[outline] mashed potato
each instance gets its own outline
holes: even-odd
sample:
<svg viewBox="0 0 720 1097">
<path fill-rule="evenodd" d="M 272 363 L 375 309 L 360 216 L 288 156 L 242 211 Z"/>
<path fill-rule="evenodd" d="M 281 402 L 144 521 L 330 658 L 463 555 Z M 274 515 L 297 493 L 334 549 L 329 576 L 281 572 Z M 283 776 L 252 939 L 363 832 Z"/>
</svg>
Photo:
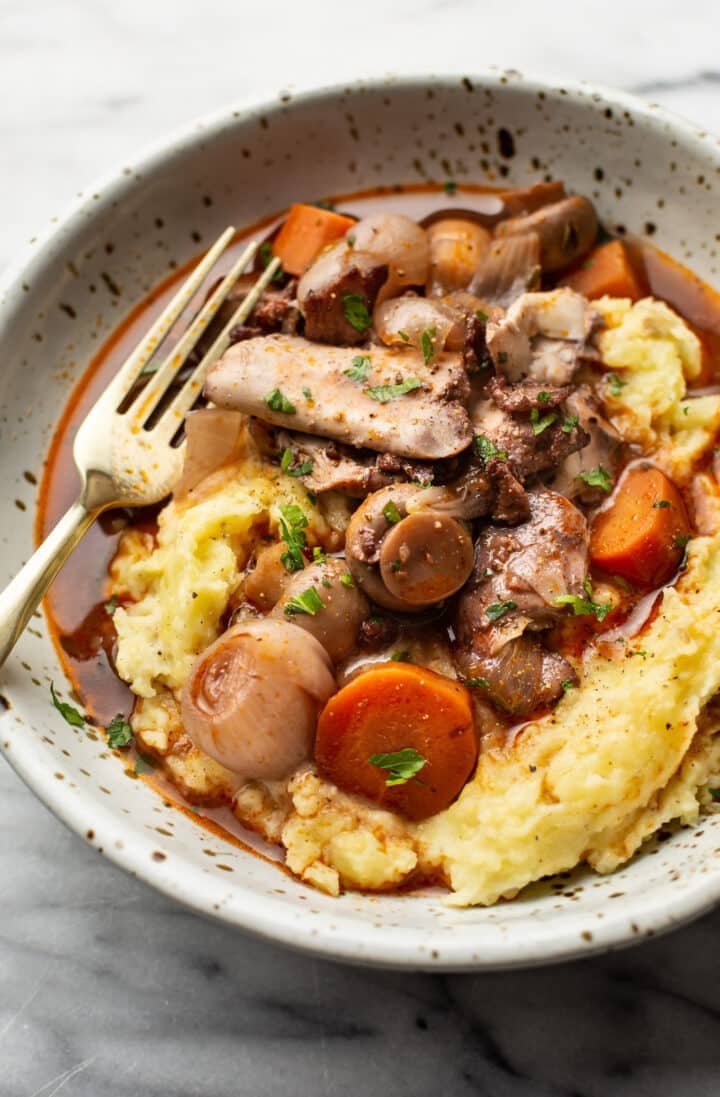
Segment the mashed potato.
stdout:
<svg viewBox="0 0 720 1097">
<path fill-rule="evenodd" d="M 619 656 L 600 646 L 587 656 L 581 688 L 569 691 L 550 716 L 526 726 L 512 747 L 481 752 L 476 773 L 451 808 L 416 826 L 328 785 L 307 765 L 281 787 L 242 781 L 203 755 L 183 733 L 176 699 L 197 654 L 216 638 L 229 603 L 241 582 L 242 570 L 260 539 L 276 532 L 279 503 L 298 502 L 309 519 L 308 541 L 322 544 L 329 532 L 327 507 L 312 504 L 301 486 L 253 454 L 205 480 L 191 501 L 169 504 L 160 516 L 157 541 L 130 531 L 112 568 L 114 591 L 130 593 L 136 604 L 116 612 L 119 672 L 142 699 L 132 719 L 140 745 L 157 759 L 169 777 L 196 803 L 228 803 L 243 822 L 285 846 L 288 866 L 301 878 L 334 895 L 344 886 L 382 891 L 420 875 L 442 875 L 452 888 L 451 904 L 490 904 L 540 878 L 585 862 L 604 873 L 630 858 L 645 839 L 670 820 L 694 823 L 701 805 L 709 805 L 708 782 L 720 780 L 720 717 L 710 703 L 720 686 L 720 506 L 706 507 L 702 533 L 690 544 L 688 568 L 675 588 L 666 591 L 656 620 Z M 636 303 L 606 298 L 597 303 L 606 325 L 597 342 L 604 362 L 623 384 L 605 384 L 606 412 L 625 439 L 638 444 L 674 479 L 686 484 L 695 463 L 714 442 L 720 423 L 720 396 L 686 399 L 687 383 L 698 376 L 701 361 L 699 341 L 672 309 L 650 298 Z"/>
</svg>

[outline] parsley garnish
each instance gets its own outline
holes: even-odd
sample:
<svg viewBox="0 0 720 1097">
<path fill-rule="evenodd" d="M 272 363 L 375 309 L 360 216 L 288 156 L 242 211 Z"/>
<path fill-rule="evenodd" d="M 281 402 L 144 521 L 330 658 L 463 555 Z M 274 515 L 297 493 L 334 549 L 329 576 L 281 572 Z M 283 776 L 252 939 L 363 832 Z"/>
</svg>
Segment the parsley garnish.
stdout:
<svg viewBox="0 0 720 1097">
<path fill-rule="evenodd" d="M 315 616 L 321 609 L 325 608 L 325 604 L 317 591 L 316 587 L 312 586 L 300 594 L 288 600 L 284 608 L 285 615 L 291 616 L 303 614 L 306 615 Z"/>
<path fill-rule="evenodd" d="M 265 396 L 264 400 L 268 407 L 272 410 L 287 414 L 296 414 L 296 406 L 283 394 L 279 388 L 275 388 Z"/>
<path fill-rule="evenodd" d="M 54 685 L 51 681 L 50 689 L 52 701 L 54 706 L 70 726 L 77 727 L 83 727 L 86 721 L 83 715 L 70 704 L 60 701 L 55 692 Z"/>
<path fill-rule="evenodd" d="M 367 372 L 371 365 L 371 361 L 370 357 L 366 355 L 353 357 L 351 368 L 344 370 L 344 374 L 354 381 L 359 382 L 365 381 Z"/>
<path fill-rule="evenodd" d="M 371 755 L 368 760 L 371 765 L 388 771 L 385 784 L 389 787 L 405 784 L 419 773 L 427 763 L 427 759 L 411 747 L 398 751 Z"/>
<path fill-rule="evenodd" d="M 616 374 L 612 373 L 608 373 L 606 376 L 610 393 L 614 396 L 619 396 L 622 389 L 626 386 L 627 382 L 623 380 Z"/>
<path fill-rule="evenodd" d="M 446 194 L 450 196 L 454 196 L 456 194 L 458 185 L 454 180 L 446 180 L 443 184 L 443 188 Z"/>
<path fill-rule="evenodd" d="M 391 661 L 404 662 L 411 663 L 412 659 L 409 650 L 401 650 L 393 653 L 390 657 Z"/>
<path fill-rule="evenodd" d="M 384 404 L 422 387 L 422 382 L 416 378 L 408 378 L 400 383 L 392 385 L 383 385 L 364 389 L 365 393 L 373 399 Z"/>
<path fill-rule="evenodd" d="M 326 561 L 327 555 L 320 546 L 313 546 L 313 563 L 322 564 Z"/>
<path fill-rule="evenodd" d="M 105 611 L 108 615 L 112 617 L 117 609 L 119 604 L 117 595 L 113 594 L 104 607 Z"/>
<path fill-rule="evenodd" d="M 312 392 L 308 386 L 303 386 L 302 389 L 303 394 L 308 401 L 313 401 Z"/>
<path fill-rule="evenodd" d="M 401 521 L 401 515 L 394 501 L 390 500 L 383 506 L 382 513 L 389 524 L 394 525 Z"/>
<path fill-rule="evenodd" d="M 133 737 L 133 732 L 130 725 L 120 712 L 112 720 L 106 729 L 108 744 L 112 749 L 116 749 L 126 747 L 131 741 Z"/>
<path fill-rule="evenodd" d="M 609 494 L 612 489 L 612 478 L 608 472 L 601 465 L 593 469 L 586 473 L 579 474 L 577 478 L 582 479 L 589 487 L 597 487 Z"/>
<path fill-rule="evenodd" d="M 281 504 L 279 509 L 281 514 L 280 524 L 282 536 L 287 546 L 287 551 L 281 555 L 281 561 L 288 572 L 292 573 L 303 569 L 305 565 L 302 550 L 306 544 L 306 537 L 304 530 L 308 525 L 308 519 L 297 504 Z"/>
<path fill-rule="evenodd" d="M 437 329 L 433 327 L 424 329 L 421 336 L 421 347 L 424 359 L 426 365 L 430 364 L 434 356 L 435 347 L 433 341 L 437 333 Z"/>
<path fill-rule="evenodd" d="M 346 587 L 350 588 L 354 587 L 354 581 L 352 575 L 348 572 L 344 572 L 340 577 L 340 583 Z"/>
<path fill-rule="evenodd" d="M 348 323 L 358 332 L 363 333 L 370 328 L 372 321 L 368 309 L 366 299 L 362 296 L 358 294 L 345 294 L 342 298 L 343 315 Z"/>
<path fill-rule="evenodd" d="M 502 460 L 506 460 L 508 456 L 507 452 L 498 449 L 491 439 L 483 435 L 478 435 L 474 437 L 475 447 L 482 461 L 486 464 L 491 458 L 496 458 Z"/>
<path fill-rule="evenodd" d="M 574 428 L 578 425 L 579 419 L 579 415 L 567 417 L 564 420 L 561 428 L 563 432 L 568 434 L 572 432 Z"/>
<path fill-rule="evenodd" d="M 348 244 L 351 248 L 355 246 L 356 240 L 356 235 L 353 231 L 347 235 L 346 239 Z"/>
<path fill-rule="evenodd" d="M 313 469 L 313 461 L 308 458 L 303 462 L 293 466 L 294 456 L 291 449 L 287 448 L 283 452 L 281 460 L 281 470 L 288 475 L 297 478 L 311 473 Z"/>
<path fill-rule="evenodd" d="M 711 788 L 707 790 L 714 801 L 720 801 L 720 788 Z"/>
<path fill-rule="evenodd" d="M 658 509 L 662 509 L 667 508 L 671 505 L 669 500 L 663 500 L 657 500 L 652 504 L 653 508 Z"/>
<path fill-rule="evenodd" d="M 537 397 L 539 404 L 546 404 L 550 401 L 551 397 L 550 393 L 546 391 L 540 391 Z"/>
<path fill-rule="evenodd" d="M 475 316 L 482 322 L 486 324 L 489 318 L 487 313 L 481 309 L 477 309 L 475 312 Z"/>
<path fill-rule="evenodd" d="M 691 539 L 691 537 L 687 535 L 677 535 L 673 542 L 673 547 L 682 549 L 683 553 L 679 565 L 679 569 L 684 570 L 686 567 L 688 558 L 687 547 Z"/>
<path fill-rule="evenodd" d="M 493 604 L 487 607 L 486 612 L 487 617 L 492 621 L 496 621 L 509 612 L 517 608 L 517 603 L 509 599 L 505 601 Z"/>
<path fill-rule="evenodd" d="M 556 412 L 550 412 L 541 417 L 537 408 L 533 408 L 531 412 L 530 419 L 532 426 L 534 435 L 537 436 L 554 423 L 558 416 Z"/>
<path fill-rule="evenodd" d="M 571 679 L 565 679 L 561 684 L 564 693 L 570 692 L 568 691 L 576 687 L 576 683 Z"/>
<path fill-rule="evenodd" d="M 490 689 L 490 683 L 485 677 L 472 677 L 464 680 L 462 684 L 468 688 L 477 688 Z"/>
<path fill-rule="evenodd" d="M 405 342 L 409 342 L 409 336 L 406 332 L 402 330 L 398 330 L 398 334 L 401 339 Z"/>
<path fill-rule="evenodd" d="M 590 579 L 586 578 L 582 584 L 586 594 L 585 598 L 575 595 L 564 595 L 554 598 L 554 604 L 558 606 L 571 606 L 573 610 L 573 615 L 594 615 L 600 623 L 611 612 L 613 607 L 611 602 L 601 604 L 594 601 Z"/>
<path fill-rule="evenodd" d="M 138 754 L 134 768 L 134 773 L 137 775 L 154 771 L 154 767 L 150 761 L 142 755 Z"/>
<path fill-rule="evenodd" d="M 500 351 L 498 355 L 498 362 L 502 365 L 507 363 L 508 359 L 508 353 L 504 351 Z"/>
<path fill-rule="evenodd" d="M 259 252 L 259 256 L 263 266 L 265 268 L 270 264 L 275 256 L 273 250 L 272 245 L 269 241 L 265 241 L 260 245 Z M 285 271 L 280 266 L 272 277 L 271 281 L 276 282 L 281 281 L 285 276 Z"/>
<path fill-rule="evenodd" d="M 392 562 L 391 569 L 392 573 L 396 573 L 400 571 L 402 567 L 402 563 L 400 559 L 396 559 L 396 560 Z"/>
</svg>

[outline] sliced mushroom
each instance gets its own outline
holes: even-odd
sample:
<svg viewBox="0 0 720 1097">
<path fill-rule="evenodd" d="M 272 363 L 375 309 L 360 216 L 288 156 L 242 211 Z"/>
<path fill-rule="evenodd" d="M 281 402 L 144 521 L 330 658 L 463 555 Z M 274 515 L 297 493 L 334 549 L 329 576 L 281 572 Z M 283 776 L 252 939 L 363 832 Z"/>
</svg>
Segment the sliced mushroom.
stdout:
<svg viewBox="0 0 720 1097">
<path fill-rule="evenodd" d="M 205 395 L 219 406 L 237 409 L 267 422 L 382 452 L 430 460 L 454 455 L 467 447 L 472 437 L 467 412 L 462 402 L 467 397 L 467 378 L 460 353 L 438 353 L 430 364 L 416 349 L 373 348 L 360 357 L 353 348 L 316 345 L 297 336 L 272 335 L 233 345 L 210 371 L 205 384 Z M 305 390 L 310 390 L 315 399 L 308 399 Z"/>
<path fill-rule="evenodd" d="M 289 620 L 315 637 L 325 648 L 333 662 L 338 662 L 347 657 L 356 646 L 361 623 L 368 616 L 369 606 L 366 597 L 356 585 L 344 560 L 331 556 L 323 562 L 314 564 L 295 574 L 283 590 L 281 599 L 272 611 L 271 618 Z M 293 608 L 302 604 L 302 596 L 313 588 L 323 606 L 318 609 L 316 600 L 308 601 L 310 612 L 293 612 Z"/>
<path fill-rule="evenodd" d="M 427 286 L 428 296 L 442 296 L 455 290 L 463 290 L 468 286 L 491 244 L 491 236 L 487 229 L 470 220 L 459 218 L 447 218 L 433 222 L 426 230 L 429 247 L 429 276 Z"/>
<path fill-rule="evenodd" d="M 540 240 L 540 260 L 543 271 L 550 274 L 561 271 L 575 262 L 590 250 L 597 236 L 598 222 L 594 206 L 586 197 L 573 196 L 549 205 L 544 205 L 533 213 L 501 221 L 496 228 L 496 237 L 503 237 L 535 233 Z"/>
<path fill-rule="evenodd" d="M 485 306 L 494 305 L 507 308 L 521 295 L 539 285 L 541 272 L 539 239 L 535 232 L 494 240 L 470 284 L 470 292 L 484 302 Z"/>
<path fill-rule="evenodd" d="M 355 580 L 377 604 L 396 611 L 415 612 L 444 600 L 461 587 L 472 571 L 472 542 L 465 528 L 450 515 L 424 510 L 409 513 L 408 506 L 425 489 L 412 485 L 397 485 L 372 494 L 356 511 L 348 527 L 346 539 L 346 560 Z"/>
<path fill-rule="evenodd" d="M 182 693 L 181 710 L 183 725 L 196 746 L 225 767 L 250 779 L 279 779 L 287 776 L 311 755 L 316 722 L 320 708 L 337 689 L 328 654 L 315 637 L 283 620 L 261 620 L 234 626 L 210 646 L 196 662 Z"/>
</svg>

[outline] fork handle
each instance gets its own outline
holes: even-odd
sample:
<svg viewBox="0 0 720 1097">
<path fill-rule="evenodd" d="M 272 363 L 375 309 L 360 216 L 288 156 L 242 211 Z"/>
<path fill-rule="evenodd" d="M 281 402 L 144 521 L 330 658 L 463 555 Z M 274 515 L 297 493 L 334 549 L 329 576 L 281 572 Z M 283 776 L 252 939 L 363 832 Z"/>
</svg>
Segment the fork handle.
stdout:
<svg viewBox="0 0 720 1097">
<path fill-rule="evenodd" d="M 79 501 L 73 504 L 10 583 L 0 595 L 0 667 L 4 663 L 57 574 L 98 514 L 99 510 L 89 510 Z"/>
</svg>

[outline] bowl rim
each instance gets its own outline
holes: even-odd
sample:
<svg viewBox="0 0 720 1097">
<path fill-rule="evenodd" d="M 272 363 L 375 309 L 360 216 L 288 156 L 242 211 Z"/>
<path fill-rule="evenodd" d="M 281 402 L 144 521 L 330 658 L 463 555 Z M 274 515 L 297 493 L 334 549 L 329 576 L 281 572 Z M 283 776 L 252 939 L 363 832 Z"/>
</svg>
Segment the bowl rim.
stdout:
<svg viewBox="0 0 720 1097">
<path fill-rule="evenodd" d="M 318 957 L 371 966 L 420 970 L 473 971 L 531 967 L 618 949 L 693 920 L 720 903 L 720 870 L 696 876 L 691 885 L 668 890 L 668 898 L 646 909 L 631 910 L 626 903 L 612 906 L 602 923 L 592 920 L 592 940 L 582 940 L 578 929 L 555 931 L 536 922 L 536 933 L 520 945 L 515 934 L 504 938 L 493 925 L 493 938 L 474 950 L 463 935 L 449 934 L 437 950 L 432 927 L 391 932 L 343 915 L 339 898 L 337 915 L 312 921 L 242 885 L 233 889 L 234 902 L 214 908 L 196 884 L 196 870 L 179 860 L 180 871 L 173 875 L 146 855 L 151 846 L 141 837 L 118 850 L 113 841 L 117 814 L 92 797 L 75 797 L 63 782 L 49 782 L 44 771 L 33 764 L 33 752 L 0 742 L 4 758 L 44 805 L 88 843 L 87 830 L 95 831 L 92 843 L 113 863 L 194 912 L 223 922 L 262 939 Z M 464 77 L 480 87 L 518 87 L 529 93 L 544 91 L 550 102 L 558 98 L 600 101 L 631 112 L 653 125 L 661 124 L 686 141 L 703 145 L 720 160 L 720 139 L 671 111 L 625 92 L 586 81 L 555 81 L 506 69 L 489 67 L 463 71 L 377 73 L 362 79 L 324 84 L 257 100 L 253 93 L 174 127 L 161 137 L 141 145 L 135 154 L 100 175 L 24 246 L 0 273 L 0 311 L 11 306 L 23 282 L 31 282 L 33 269 L 69 233 L 79 229 L 99 208 L 89 196 L 111 192 L 120 200 L 137 182 L 126 172 L 129 161 L 142 173 L 153 172 L 169 155 L 191 150 L 201 135 L 212 138 L 254 116 L 275 113 L 291 104 L 312 105 L 355 91 L 381 88 L 414 90 L 428 87 L 455 87 Z M 479 938 L 487 927 L 476 925 Z"/>
</svg>

